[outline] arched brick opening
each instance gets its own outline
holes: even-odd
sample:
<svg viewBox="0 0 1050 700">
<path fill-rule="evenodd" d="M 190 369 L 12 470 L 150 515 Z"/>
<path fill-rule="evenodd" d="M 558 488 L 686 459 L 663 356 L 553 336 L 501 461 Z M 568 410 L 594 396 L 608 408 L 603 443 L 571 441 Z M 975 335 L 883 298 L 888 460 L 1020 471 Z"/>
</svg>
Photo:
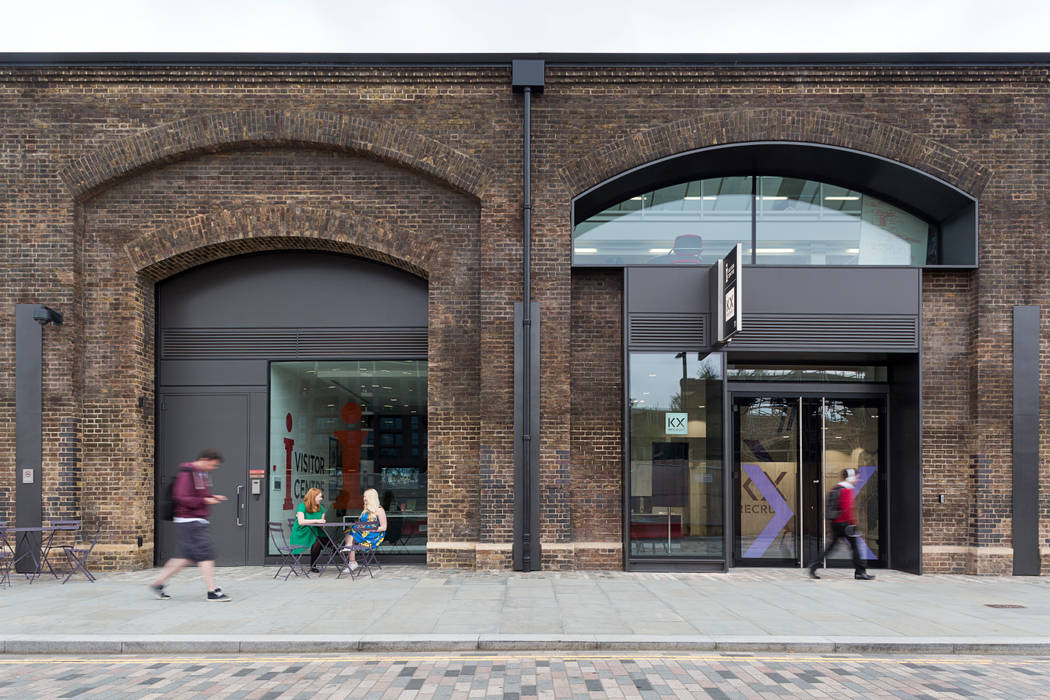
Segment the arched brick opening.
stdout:
<svg viewBox="0 0 1050 700">
<path fill-rule="evenodd" d="M 262 145 L 315 146 L 350 152 L 391 162 L 436 178 L 456 189 L 481 199 L 493 178 L 491 171 L 469 156 L 434 139 L 390 123 L 382 123 L 335 112 L 267 110 L 261 109 L 206 114 L 161 125 L 105 145 L 61 169 L 59 174 L 77 201 L 83 201 L 115 181 L 152 167 L 204 153 Z"/>
<path fill-rule="evenodd" d="M 573 197 L 621 173 L 673 155 L 711 146 L 762 141 L 798 142 L 841 147 L 872 154 L 910 166 L 934 176 L 975 197 L 979 196 L 991 176 L 991 170 L 964 154 L 926 137 L 883 123 L 851 115 L 811 110 L 774 109 L 757 109 L 707 114 L 658 126 L 619 137 L 564 166 L 559 172 Z"/>
</svg>

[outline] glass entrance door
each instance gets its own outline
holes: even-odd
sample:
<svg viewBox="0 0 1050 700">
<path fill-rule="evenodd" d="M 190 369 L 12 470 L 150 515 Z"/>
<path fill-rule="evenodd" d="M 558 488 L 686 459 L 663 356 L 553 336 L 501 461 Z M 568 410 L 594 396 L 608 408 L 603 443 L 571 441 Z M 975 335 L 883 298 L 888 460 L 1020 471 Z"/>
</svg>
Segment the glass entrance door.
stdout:
<svg viewBox="0 0 1050 700">
<path fill-rule="evenodd" d="M 880 397 L 774 395 L 733 396 L 735 459 L 735 522 L 734 557 L 736 565 L 806 566 L 820 558 L 830 537 L 830 525 L 824 517 L 826 495 L 841 480 L 843 469 L 855 469 L 858 478 L 854 486 L 862 556 L 873 564 L 881 563 L 882 461 L 884 457 L 882 430 L 885 400 Z M 849 549 L 844 544 L 830 554 L 825 564 L 849 563 Z"/>
</svg>

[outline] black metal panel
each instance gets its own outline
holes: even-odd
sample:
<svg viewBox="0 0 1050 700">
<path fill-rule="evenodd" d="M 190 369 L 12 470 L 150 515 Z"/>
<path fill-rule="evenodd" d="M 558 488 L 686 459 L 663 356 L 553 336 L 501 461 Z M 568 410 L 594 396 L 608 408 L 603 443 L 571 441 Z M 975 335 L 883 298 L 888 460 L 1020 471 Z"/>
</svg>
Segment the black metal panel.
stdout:
<svg viewBox="0 0 1050 700">
<path fill-rule="evenodd" d="M 710 345 L 707 335 L 708 318 L 704 315 L 690 314 L 629 314 L 628 319 L 628 347 L 632 350 L 702 351 Z"/>
<path fill-rule="evenodd" d="M 213 329 L 342 328 L 427 327 L 427 282 L 406 272 L 378 263 L 348 256 L 303 252 L 277 252 L 227 259 L 190 270 L 157 285 L 157 310 L 160 329 Z"/>
<path fill-rule="evenodd" d="M 917 574 L 921 574 L 922 512 L 922 484 L 921 461 L 922 428 L 921 415 L 921 373 L 919 355 L 901 357 L 890 366 L 889 448 L 890 454 L 888 486 L 889 496 L 886 506 L 887 514 L 879 514 L 886 525 L 885 530 L 889 545 L 889 559 L 887 564 L 892 568 Z"/>
<path fill-rule="evenodd" d="M 733 351 L 756 350 L 767 351 L 772 348 L 785 351 L 791 350 L 841 352 L 918 352 L 918 325 L 916 316 L 823 316 L 808 314 L 745 314 L 746 326 L 729 344 Z"/>
<path fill-rule="evenodd" d="M 941 226 L 943 261 L 933 267 L 971 267 L 977 265 L 976 199 L 947 183 L 912 167 L 871 154 L 839 147 L 797 142 L 754 142 L 713 146 L 667 157 L 624 172 L 582 194 L 573 201 L 574 225 L 629 197 L 685 181 L 714 177 L 754 175 L 772 175 L 819 180 L 876 196 Z"/>
<path fill-rule="evenodd" d="M 16 346 L 15 409 L 16 426 L 15 483 L 15 526 L 20 527 L 39 527 L 42 523 L 42 327 L 34 318 L 34 313 L 43 308 L 38 304 L 16 304 L 16 318 L 15 339 Z M 16 555 L 20 557 L 32 550 L 34 559 L 39 557 L 41 543 L 39 534 L 31 533 L 24 539 L 11 533 L 9 537 L 12 545 L 16 546 Z M 33 571 L 31 558 L 27 557 L 18 563 L 18 572 Z M 31 483 L 24 483 L 22 470 L 33 470 Z"/>
<path fill-rule="evenodd" d="M 1039 575 L 1041 566 L 1039 547 L 1039 407 L 1040 393 L 1039 370 L 1040 338 L 1040 308 L 1036 306 L 1014 306 L 1013 311 L 1013 472 L 1012 478 L 1013 506 L 1012 531 L 1014 575 Z"/>
<path fill-rule="evenodd" d="M 539 501 L 540 491 L 540 442 L 538 435 L 540 424 L 540 349 L 539 304 L 534 302 L 530 304 L 531 328 L 526 349 L 523 326 L 524 310 L 522 303 L 516 302 L 514 308 L 515 347 L 514 364 L 515 375 L 514 394 L 514 460 L 515 466 L 514 489 L 514 539 L 512 552 L 514 569 L 524 571 L 539 570 L 541 565 Z M 528 374 L 524 369 L 527 362 L 530 366 Z M 527 375 L 531 381 L 524 381 Z"/>
</svg>

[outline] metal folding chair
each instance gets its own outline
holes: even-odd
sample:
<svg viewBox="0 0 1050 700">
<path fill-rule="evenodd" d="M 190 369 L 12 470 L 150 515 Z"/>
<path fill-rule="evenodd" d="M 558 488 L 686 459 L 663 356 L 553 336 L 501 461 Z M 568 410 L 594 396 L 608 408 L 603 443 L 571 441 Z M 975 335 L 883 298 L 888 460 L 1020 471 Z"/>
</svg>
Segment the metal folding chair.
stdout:
<svg viewBox="0 0 1050 700">
<path fill-rule="evenodd" d="M 281 557 L 280 565 L 273 578 L 277 578 L 280 572 L 286 565 L 290 571 L 284 576 L 285 581 L 291 574 L 302 575 L 309 578 L 309 573 L 302 564 L 301 559 L 303 555 L 308 553 L 309 549 L 300 547 L 296 548 L 290 545 L 282 523 L 278 521 L 268 521 L 268 530 L 272 544 Z"/>
<path fill-rule="evenodd" d="M 357 521 L 351 525 L 351 537 L 352 545 L 342 548 L 339 553 L 343 561 L 343 565 L 337 578 L 341 578 L 344 572 L 348 572 L 352 579 L 356 579 L 362 570 L 368 571 L 370 578 L 374 578 L 371 568 L 371 564 L 381 568 L 375 556 L 375 551 L 379 545 L 372 545 L 356 542 L 357 538 L 353 537 L 354 533 L 365 533 L 375 531 L 378 526 L 375 522 Z M 351 552 L 359 558 L 357 572 L 350 567 L 350 556 Z"/>
<path fill-rule="evenodd" d="M 96 579 L 87 568 L 87 562 L 98 540 L 102 525 L 100 520 L 92 537 L 90 542 L 83 542 L 79 545 L 74 544 L 63 546 L 62 550 L 65 555 L 70 567 L 70 569 L 66 577 L 63 581 L 64 585 L 78 570 L 85 574 L 85 575 L 90 582 L 94 582 Z"/>
<path fill-rule="evenodd" d="M 75 547 L 81 523 L 80 519 L 51 519 L 51 530 L 43 546 L 41 558 L 40 570 L 42 574 L 45 566 L 52 575 L 58 578 L 58 574 L 54 571 L 49 558 L 52 552 L 56 549 L 61 551 L 64 545 L 62 536 L 56 545 L 56 535 L 60 532 L 68 532 L 73 533 L 65 543 Z"/>
<path fill-rule="evenodd" d="M 14 551 L 7 538 L 7 526 L 6 522 L 0 522 L 0 588 L 4 585 L 11 586 L 10 575 L 13 567 Z"/>
</svg>

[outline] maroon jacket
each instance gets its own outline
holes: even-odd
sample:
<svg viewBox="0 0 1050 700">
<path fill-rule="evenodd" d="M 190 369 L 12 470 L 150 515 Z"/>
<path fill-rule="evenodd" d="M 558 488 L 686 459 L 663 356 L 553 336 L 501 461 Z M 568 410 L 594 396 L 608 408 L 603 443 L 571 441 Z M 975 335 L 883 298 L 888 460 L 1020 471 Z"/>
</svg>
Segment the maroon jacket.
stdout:
<svg viewBox="0 0 1050 700">
<path fill-rule="evenodd" d="M 183 463 L 180 467 L 173 489 L 174 511 L 174 517 L 181 518 L 200 518 L 207 519 L 210 507 L 203 499 L 213 496 L 210 490 L 211 480 L 209 475 L 206 471 L 197 470 L 192 463 Z"/>
</svg>

